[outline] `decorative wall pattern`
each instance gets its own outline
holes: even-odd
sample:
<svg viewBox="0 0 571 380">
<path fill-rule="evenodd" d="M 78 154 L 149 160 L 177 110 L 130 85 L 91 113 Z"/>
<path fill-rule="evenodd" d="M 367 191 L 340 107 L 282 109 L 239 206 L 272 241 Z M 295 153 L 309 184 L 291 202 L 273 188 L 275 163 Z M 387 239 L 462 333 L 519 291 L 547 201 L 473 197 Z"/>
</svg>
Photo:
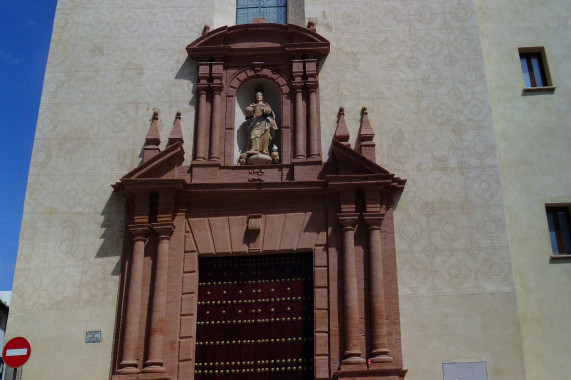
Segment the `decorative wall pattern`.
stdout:
<svg viewBox="0 0 571 380">
<path fill-rule="evenodd" d="M 371 120 L 381 121 L 372 126 L 377 134 L 377 157 L 382 166 L 409 181 L 397 207 L 395 223 L 399 273 L 399 287 L 401 295 L 456 294 L 479 292 L 513 291 L 513 284 L 499 176 L 499 167 L 489 98 L 474 5 L 472 0 L 408 0 L 404 1 L 370 1 L 358 7 L 349 1 L 313 2 L 306 3 L 306 17 L 318 18 L 318 32 L 331 41 L 331 51 L 320 72 L 322 91 L 322 125 L 335 126 L 334 108 L 341 105 L 347 110 L 346 119 L 353 137 L 357 135 L 360 105 L 367 105 Z M 332 130 L 324 132 L 323 141 L 328 140 Z"/>
<path fill-rule="evenodd" d="M 306 18 L 317 18 L 319 32 L 331 41 L 333 49 L 321 68 L 323 142 L 333 137 L 337 106 L 345 106 L 351 135 L 356 136 L 360 105 L 367 105 L 378 137 L 377 152 L 381 164 L 409 181 L 396 212 L 401 294 L 408 295 L 512 290 L 494 134 L 473 1 L 372 1 L 359 8 L 351 2 L 306 2 Z M 152 109 L 160 108 L 162 125 L 170 125 L 177 109 L 182 110 L 184 140 L 192 142 L 195 100 L 192 92 L 195 66 L 186 63 L 185 45 L 199 35 L 203 24 L 213 22 L 213 6 L 176 1 L 151 2 L 131 1 L 117 5 L 68 0 L 58 4 L 30 173 L 24 224 L 54 211 L 64 216 L 83 215 L 82 222 L 98 227 L 94 217 L 105 215 L 120 224 L 121 202 L 112 198 L 108 184 L 137 165 Z M 56 260 L 59 254 L 49 255 L 44 248 L 34 257 L 24 229 L 18 269 L 68 265 Z M 100 258 L 97 254 L 99 247 L 91 242 L 74 243 L 95 266 L 116 264 L 121 243 L 108 243 L 106 237 L 101 244 L 117 250 Z M 460 221 L 461 231 L 451 231 L 443 240 L 439 219 L 445 216 Z M 21 298 L 15 292 L 15 308 L 36 308 L 41 304 Z M 59 232 L 46 235 L 44 247 L 56 248 Z M 441 262 L 460 272 L 444 271 Z M 162 128 L 164 142 L 169 128 Z M 420 270 L 421 276 L 405 275 Z M 105 302 L 115 303 L 113 294 Z"/>
<path fill-rule="evenodd" d="M 204 24 L 213 24 L 214 4 L 185 1 L 124 1 L 119 4 L 110 1 L 60 0 L 58 4 L 31 162 L 12 306 L 14 313 L 39 310 L 52 310 L 90 306 L 112 306 L 116 304 L 124 223 L 124 201 L 112 193 L 111 184 L 138 164 L 153 110 L 161 110 L 162 139 L 166 143 L 176 112 L 181 111 L 185 140 L 192 141 L 194 116 L 193 80 L 196 76 L 194 65 L 187 62 L 186 45 L 200 35 Z M 187 149 L 189 157 L 193 150 Z"/>
</svg>

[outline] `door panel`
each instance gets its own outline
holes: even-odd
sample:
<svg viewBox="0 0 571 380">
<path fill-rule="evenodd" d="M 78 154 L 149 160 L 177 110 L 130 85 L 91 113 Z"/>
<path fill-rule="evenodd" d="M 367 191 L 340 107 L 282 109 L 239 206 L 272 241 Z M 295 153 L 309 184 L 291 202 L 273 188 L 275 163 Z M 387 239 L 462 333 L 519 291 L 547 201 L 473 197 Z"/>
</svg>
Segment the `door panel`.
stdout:
<svg viewBox="0 0 571 380">
<path fill-rule="evenodd" d="M 195 379 L 313 379 L 313 358 L 314 354 L 313 331 L 313 263 L 311 253 L 296 254 L 213 258 L 200 258 L 199 269 L 198 314 Z"/>
</svg>

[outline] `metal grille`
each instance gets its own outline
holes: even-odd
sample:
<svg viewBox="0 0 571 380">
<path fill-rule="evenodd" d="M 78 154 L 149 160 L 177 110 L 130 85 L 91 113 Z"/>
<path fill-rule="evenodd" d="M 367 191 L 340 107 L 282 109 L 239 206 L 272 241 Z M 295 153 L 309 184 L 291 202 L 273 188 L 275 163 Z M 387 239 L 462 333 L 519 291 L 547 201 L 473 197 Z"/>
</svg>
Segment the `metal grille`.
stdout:
<svg viewBox="0 0 571 380">
<path fill-rule="evenodd" d="M 314 353 L 313 330 L 313 266 L 311 253 L 286 255 L 254 256 L 231 258 L 201 259 L 199 269 L 199 288 L 195 379 L 313 379 L 313 357 Z"/>
<path fill-rule="evenodd" d="M 283 24 L 287 23 L 287 0 L 237 0 L 237 16 L 236 23 L 239 24 L 252 23 L 254 18 L 265 18 L 266 22 L 273 23 L 279 23 Z"/>
</svg>

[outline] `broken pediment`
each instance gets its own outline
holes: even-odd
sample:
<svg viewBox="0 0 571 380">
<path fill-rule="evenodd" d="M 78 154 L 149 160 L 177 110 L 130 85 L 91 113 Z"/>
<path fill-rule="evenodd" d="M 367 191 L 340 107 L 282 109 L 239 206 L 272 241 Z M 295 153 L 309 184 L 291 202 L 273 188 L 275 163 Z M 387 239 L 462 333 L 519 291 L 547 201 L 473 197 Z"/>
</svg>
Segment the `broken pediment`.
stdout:
<svg viewBox="0 0 571 380">
<path fill-rule="evenodd" d="M 329 41 L 310 29 L 290 24 L 258 23 L 260 24 L 247 24 L 221 27 L 207 33 L 187 46 L 188 55 L 195 60 L 207 60 L 211 57 L 218 59 L 224 59 L 229 56 L 242 55 L 254 55 L 258 56 L 279 54 L 304 55 L 316 59 L 326 56 L 329 51 Z"/>
</svg>

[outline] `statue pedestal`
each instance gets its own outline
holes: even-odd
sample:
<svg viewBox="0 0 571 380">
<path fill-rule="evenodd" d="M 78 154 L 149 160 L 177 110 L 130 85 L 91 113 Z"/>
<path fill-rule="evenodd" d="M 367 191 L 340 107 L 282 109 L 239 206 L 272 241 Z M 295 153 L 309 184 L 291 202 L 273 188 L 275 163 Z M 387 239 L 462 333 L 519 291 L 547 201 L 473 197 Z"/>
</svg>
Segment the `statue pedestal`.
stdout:
<svg viewBox="0 0 571 380">
<path fill-rule="evenodd" d="M 248 157 L 247 162 L 248 165 L 260 165 L 267 164 L 271 163 L 272 159 L 270 156 L 259 153 Z"/>
</svg>

